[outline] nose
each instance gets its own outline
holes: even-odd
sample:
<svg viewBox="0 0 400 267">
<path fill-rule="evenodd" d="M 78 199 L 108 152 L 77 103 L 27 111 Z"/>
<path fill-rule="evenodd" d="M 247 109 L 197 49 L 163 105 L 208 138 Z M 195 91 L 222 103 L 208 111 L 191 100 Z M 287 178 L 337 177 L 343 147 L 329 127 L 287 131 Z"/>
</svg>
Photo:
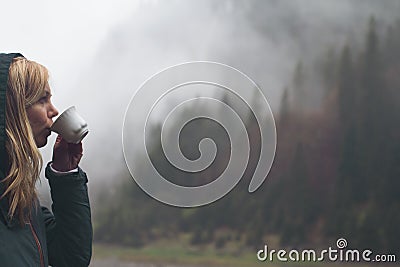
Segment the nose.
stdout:
<svg viewBox="0 0 400 267">
<path fill-rule="evenodd" d="M 49 118 L 53 118 L 57 116 L 59 113 L 58 111 L 52 103 L 49 111 Z"/>
</svg>

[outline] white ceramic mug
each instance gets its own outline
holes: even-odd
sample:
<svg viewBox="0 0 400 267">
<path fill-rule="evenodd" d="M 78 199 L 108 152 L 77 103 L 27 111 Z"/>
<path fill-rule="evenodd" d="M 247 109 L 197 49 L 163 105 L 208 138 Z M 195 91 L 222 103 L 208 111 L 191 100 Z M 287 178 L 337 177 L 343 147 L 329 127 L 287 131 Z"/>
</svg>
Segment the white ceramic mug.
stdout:
<svg viewBox="0 0 400 267">
<path fill-rule="evenodd" d="M 75 106 L 72 106 L 63 112 L 56 120 L 52 125 L 51 130 L 61 135 L 67 142 L 77 144 L 89 133 L 86 121 L 77 113 Z"/>
</svg>

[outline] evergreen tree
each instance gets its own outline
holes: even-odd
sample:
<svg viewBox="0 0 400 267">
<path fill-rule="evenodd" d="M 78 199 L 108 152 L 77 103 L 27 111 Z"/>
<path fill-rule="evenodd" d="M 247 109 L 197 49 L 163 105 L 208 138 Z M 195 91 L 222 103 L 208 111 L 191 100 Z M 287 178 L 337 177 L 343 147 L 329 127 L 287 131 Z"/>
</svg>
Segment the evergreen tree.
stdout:
<svg viewBox="0 0 400 267">
<path fill-rule="evenodd" d="M 364 189 L 364 193 L 359 194 L 364 196 L 359 201 L 364 201 L 373 194 L 372 188 L 376 180 L 376 176 L 380 174 L 378 169 L 381 158 L 375 152 L 380 150 L 380 146 L 382 143 L 382 112 L 383 106 L 382 97 L 384 90 L 381 78 L 381 72 L 378 47 L 378 39 L 376 31 L 376 23 L 373 17 L 370 20 L 366 41 L 366 48 L 363 57 L 363 61 L 361 66 L 360 87 L 358 98 L 358 104 L 357 117 L 358 121 L 356 146 L 357 152 L 358 164 L 356 165 L 359 170 L 359 177 L 360 190 Z"/>
<path fill-rule="evenodd" d="M 278 127 L 282 129 L 284 128 L 289 118 L 290 114 L 289 92 L 289 89 L 286 87 L 283 92 L 281 100 L 279 116 L 279 123 Z"/>
<path fill-rule="evenodd" d="M 307 103 L 306 83 L 305 78 L 303 63 L 299 61 L 296 66 L 293 78 L 293 98 L 294 96 L 293 103 L 294 108 L 297 112 L 301 112 L 305 110 Z"/>
<path fill-rule="evenodd" d="M 306 159 L 302 143 L 298 143 L 296 149 L 294 157 L 292 161 L 290 169 L 288 171 L 288 184 L 283 193 L 285 196 L 285 218 L 281 230 L 283 235 L 281 241 L 283 244 L 298 245 L 303 244 L 308 241 L 309 236 L 307 236 L 307 232 L 314 223 L 319 211 L 317 207 L 317 200 L 314 198 L 315 194 L 312 189 L 308 172 Z"/>
<path fill-rule="evenodd" d="M 355 76 L 353 70 L 352 62 L 350 53 L 350 49 L 347 45 L 343 49 L 341 58 L 340 63 L 339 75 L 338 94 L 338 103 L 340 124 L 343 129 L 347 130 L 350 125 L 354 123 L 355 105 L 355 94 L 356 90 L 355 85 Z"/>
<path fill-rule="evenodd" d="M 322 77 L 322 79 L 325 89 L 326 87 L 326 92 L 328 92 L 332 89 L 333 89 L 337 80 L 337 65 L 335 52 L 333 48 L 332 47 L 327 50 L 327 51 L 322 60 L 323 61 L 319 63 L 320 65 L 318 69 L 319 73 Z"/>
</svg>

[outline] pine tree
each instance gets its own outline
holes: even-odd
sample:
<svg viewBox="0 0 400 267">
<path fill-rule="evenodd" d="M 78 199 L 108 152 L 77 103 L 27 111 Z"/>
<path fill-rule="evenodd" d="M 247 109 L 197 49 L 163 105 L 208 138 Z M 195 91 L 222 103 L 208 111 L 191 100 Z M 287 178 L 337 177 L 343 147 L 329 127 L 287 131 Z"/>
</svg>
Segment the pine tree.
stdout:
<svg viewBox="0 0 400 267">
<path fill-rule="evenodd" d="M 289 94 L 289 89 L 286 87 L 283 92 L 281 100 L 279 116 L 279 128 L 282 129 L 285 127 L 290 115 L 290 111 Z"/>
<path fill-rule="evenodd" d="M 322 77 L 322 80 L 324 85 L 326 89 L 326 93 L 327 93 L 336 86 L 335 85 L 335 84 L 337 80 L 337 69 L 336 54 L 333 48 L 332 47 L 327 50 L 327 51 L 320 63 L 319 62 L 320 65 L 318 69 L 319 71 L 318 75 L 319 73 Z"/>
<path fill-rule="evenodd" d="M 355 105 L 355 95 L 356 89 L 354 80 L 355 80 L 349 46 L 345 46 L 343 49 L 341 58 L 340 63 L 339 75 L 338 94 L 338 101 L 339 115 L 340 123 L 344 129 L 348 128 L 350 124 L 353 124 L 355 119 L 354 115 L 355 111 L 354 109 Z"/>
<path fill-rule="evenodd" d="M 296 66 L 293 78 L 293 105 L 297 112 L 301 112 L 305 110 L 307 103 L 307 97 L 305 83 L 305 79 L 303 63 L 299 61 Z"/>
</svg>

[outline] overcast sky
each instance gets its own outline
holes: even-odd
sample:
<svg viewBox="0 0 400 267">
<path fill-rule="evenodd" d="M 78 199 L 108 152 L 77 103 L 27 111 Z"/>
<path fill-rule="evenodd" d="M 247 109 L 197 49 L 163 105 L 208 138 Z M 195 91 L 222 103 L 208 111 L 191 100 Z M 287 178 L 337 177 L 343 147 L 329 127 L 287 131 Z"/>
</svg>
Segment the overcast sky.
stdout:
<svg viewBox="0 0 400 267">
<path fill-rule="evenodd" d="M 371 0 L 338 0 L 322 1 L 318 0 L 258 1 L 187 1 L 171 0 L 159 1 L 153 0 L 61 1 L 47 0 L 23 1 L 2 1 L 0 21 L 1 29 L 0 52 L 21 52 L 29 59 L 34 60 L 46 66 L 50 70 L 54 102 L 60 111 L 74 104 L 89 124 L 90 132 L 85 141 L 85 157 L 81 163 L 91 176 L 92 185 L 101 180 L 112 179 L 116 169 L 123 167 L 121 139 L 123 116 L 132 95 L 147 78 L 166 67 L 193 60 L 211 60 L 231 65 L 249 75 L 262 89 L 274 110 L 278 107 L 282 88 L 290 81 L 295 63 L 308 57 L 316 57 L 331 45 L 343 46 L 347 41 L 356 42 L 364 38 L 369 16 L 374 15 L 382 27 L 393 21 L 400 11 L 400 1 L 392 0 L 375 1 Z M 51 158 L 51 146 L 42 150 L 45 162 Z M 54 134 L 50 142 L 54 142 Z"/>
</svg>

